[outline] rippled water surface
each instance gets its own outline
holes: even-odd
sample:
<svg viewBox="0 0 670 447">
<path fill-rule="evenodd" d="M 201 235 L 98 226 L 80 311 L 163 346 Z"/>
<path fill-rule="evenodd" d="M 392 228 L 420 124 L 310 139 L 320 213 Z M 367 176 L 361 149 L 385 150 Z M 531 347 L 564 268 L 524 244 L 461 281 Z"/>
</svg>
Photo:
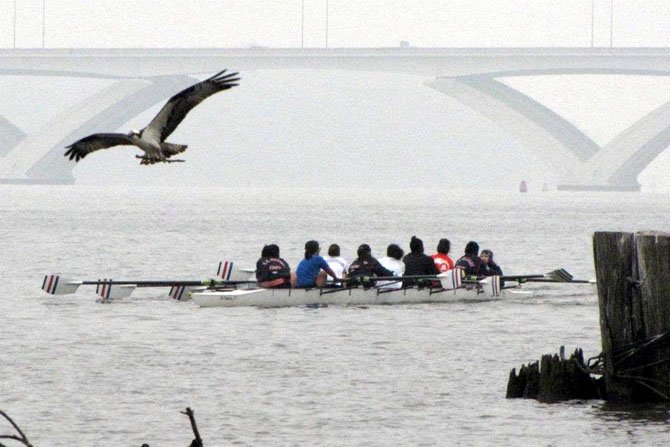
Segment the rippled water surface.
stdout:
<svg viewBox="0 0 670 447">
<path fill-rule="evenodd" d="M 471 238 L 493 252 L 506 273 L 542 273 L 562 266 L 579 278 L 593 278 L 591 237 L 595 230 L 668 230 L 669 196 L 630 194 L 529 194 L 471 191 L 399 191 L 171 189 L 0 186 L 0 313 L 0 408 L 12 415 L 36 446 L 118 445 L 186 446 L 192 437 L 187 417 L 178 412 L 192 406 L 206 445 L 440 446 L 445 445 L 662 445 L 670 438 L 667 407 L 613 407 L 597 401 L 550 404 L 504 398 L 509 370 L 566 346 L 569 351 L 581 346 L 588 357 L 600 353 L 597 298 L 589 285 L 538 285 L 532 297 L 468 304 L 266 309 L 199 309 L 191 302 L 172 302 L 159 290 L 142 290 L 124 303 L 96 304 L 94 290 L 82 287 L 76 295 L 52 297 L 40 291 L 43 274 L 54 272 L 81 279 L 199 279 L 212 275 L 222 258 L 253 266 L 263 244 L 276 242 L 293 267 L 299 262 L 306 239 L 340 243 L 345 257 L 352 259 L 359 244 L 368 242 L 380 257 L 388 243 L 395 242 L 407 249 L 410 236 L 420 236 L 431 253 L 440 237 L 450 238 L 455 256 Z M 12 432 L 6 424 L 0 426 L 0 434 Z"/>
</svg>

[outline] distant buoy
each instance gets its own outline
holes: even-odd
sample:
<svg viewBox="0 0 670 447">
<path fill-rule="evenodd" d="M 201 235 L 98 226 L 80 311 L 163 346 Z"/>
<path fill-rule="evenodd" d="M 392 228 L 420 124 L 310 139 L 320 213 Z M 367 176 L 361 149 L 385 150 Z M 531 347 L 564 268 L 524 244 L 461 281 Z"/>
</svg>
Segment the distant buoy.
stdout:
<svg viewBox="0 0 670 447">
<path fill-rule="evenodd" d="M 519 188 L 519 192 L 524 193 L 528 192 L 527 191 L 527 184 L 525 180 L 522 180 L 520 183 Z"/>
</svg>

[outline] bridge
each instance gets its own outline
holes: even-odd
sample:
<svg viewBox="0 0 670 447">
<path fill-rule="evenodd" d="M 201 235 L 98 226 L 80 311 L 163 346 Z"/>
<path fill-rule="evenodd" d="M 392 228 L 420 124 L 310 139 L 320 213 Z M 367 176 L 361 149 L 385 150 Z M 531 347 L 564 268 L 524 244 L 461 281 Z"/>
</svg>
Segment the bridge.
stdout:
<svg viewBox="0 0 670 447">
<path fill-rule="evenodd" d="M 211 49 L 0 49 L 0 75 L 64 76 L 113 80 L 112 84 L 55 119 L 37 132 L 27 135 L 11 123 L 11 117 L 0 117 L 0 183 L 73 183 L 73 163 L 62 156 L 64 146 L 90 133 L 114 129 L 196 80 L 193 76 L 217 71 L 223 66 L 242 71 L 277 69 L 309 69 L 387 72 L 425 76 L 425 85 L 453 98 L 511 132 L 531 151 L 538 155 L 560 179 L 559 190 L 640 190 L 637 178 L 641 171 L 670 144 L 670 102 L 662 105 L 641 118 L 602 147 L 564 118 L 526 95 L 505 85 L 498 79 L 507 77 L 579 74 L 602 74 L 670 76 L 670 48 L 382 48 L 360 49 Z"/>
</svg>

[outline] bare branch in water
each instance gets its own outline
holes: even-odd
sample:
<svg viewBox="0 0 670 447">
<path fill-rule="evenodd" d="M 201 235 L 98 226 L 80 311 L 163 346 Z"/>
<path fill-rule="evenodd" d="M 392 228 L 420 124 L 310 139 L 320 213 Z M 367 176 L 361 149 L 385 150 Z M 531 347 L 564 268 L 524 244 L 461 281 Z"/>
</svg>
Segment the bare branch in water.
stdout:
<svg viewBox="0 0 670 447">
<path fill-rule="evenodd" d="M 20 436 L 12 435 L 0 435 L 0 439 L 9 439 L 17 441 L 23 443 L 27 447 L 34 447 L 30 443 L 27 438 L 23 432 L 19 427 L 4 411 L 0 410 L 0 415 L 6 419 L 14 428 L 18 432 Z M 0 447 L 6 447 L 2 444 L 0 444 Z"/>
<path fill-rule="evenodd" d="M 183 414 L 188 415 L 192 428 L 195 438 L 192 442 L 189 447 L 203 447 L 202 439 L 200 437 L 197 427 L 195 419 L 193 410 L 187 406 L 186 411 L 180 412 Z"/>
</svg>

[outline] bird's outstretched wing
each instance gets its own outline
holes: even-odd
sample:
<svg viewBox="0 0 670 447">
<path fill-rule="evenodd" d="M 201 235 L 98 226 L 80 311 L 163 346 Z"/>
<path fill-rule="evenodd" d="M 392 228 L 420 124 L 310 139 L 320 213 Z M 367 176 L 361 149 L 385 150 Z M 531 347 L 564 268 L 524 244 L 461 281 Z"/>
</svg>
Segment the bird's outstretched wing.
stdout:
<svg viewBox="0 0 670 447">
<path fill-rule="evenodd" d="M 238 85 L 237 83 L 240 79 L 237 73 L 233 73 L 225 74 L 227 70 L 223 70 L 215 75 L 201 82 L 195 84 L 191 86 L 170 98 L 170 99 L 142 132 L 143 138 L 152 139 L 162 143 L 176 128 L 190 111 L 208 97 L 218 92 L 229 89 Z"/>
<path fill-rule="evenodd" d="M 64 155 L 77 162 L 90 153 L 99 150 L 108 148 L 119 145 L 132 145 L 132 143 L 127 135 L 118 133 L 99 133 L 87 136 L 66 147 L 68 149 Z"/>
</svg>

